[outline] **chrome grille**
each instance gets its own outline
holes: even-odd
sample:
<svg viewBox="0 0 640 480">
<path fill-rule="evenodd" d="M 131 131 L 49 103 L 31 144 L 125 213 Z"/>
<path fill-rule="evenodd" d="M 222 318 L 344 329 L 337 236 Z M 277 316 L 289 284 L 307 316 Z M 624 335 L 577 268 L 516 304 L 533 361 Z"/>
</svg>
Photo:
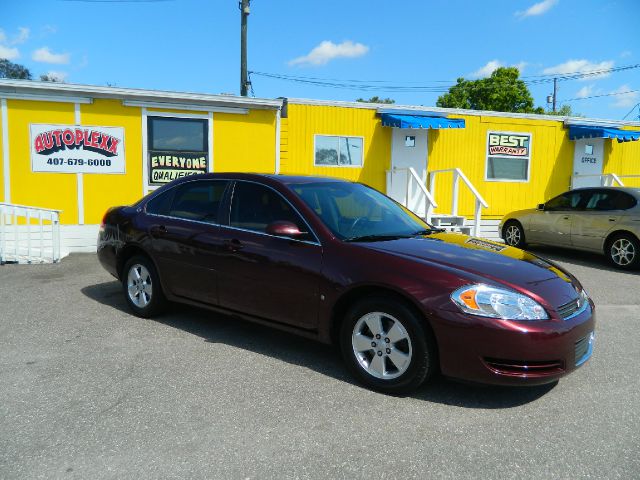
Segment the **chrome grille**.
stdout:
<svg viewBox="0 0 640 480">
<path fill-rule="evenodd" d="M 594 336 L 593 331 L 590 334 L 578 340 L 575 344 L 575 365 L 578 366 L 588 360 L 592 353 Z"/>
<path fill-rule="evenodd" d="M 575 313 L 579 311 L 582 305 L 581 298 L 579 297 L 571 301 L 558 307 L 558 312 L 563 319 L 565 319 L 571 316 Z"/>
</svg>

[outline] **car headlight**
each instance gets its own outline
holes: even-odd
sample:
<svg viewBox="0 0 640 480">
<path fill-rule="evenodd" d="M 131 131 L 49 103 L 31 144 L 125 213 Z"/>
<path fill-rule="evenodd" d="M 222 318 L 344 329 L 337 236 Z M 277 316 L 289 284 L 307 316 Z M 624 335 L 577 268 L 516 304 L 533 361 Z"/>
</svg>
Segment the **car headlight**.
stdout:
<svg viewBox="0 0 640 480">
<path fill-rule="evenodd" d="M 543 307 L 530 297 L 510 290 L 481 284 L 463 286 L 452 293 L 451 298 L 456 305 L 464 312 L 475 315 L 496 318 L 514 320 L 544 320 L 550 318 Z"/>
</svg>

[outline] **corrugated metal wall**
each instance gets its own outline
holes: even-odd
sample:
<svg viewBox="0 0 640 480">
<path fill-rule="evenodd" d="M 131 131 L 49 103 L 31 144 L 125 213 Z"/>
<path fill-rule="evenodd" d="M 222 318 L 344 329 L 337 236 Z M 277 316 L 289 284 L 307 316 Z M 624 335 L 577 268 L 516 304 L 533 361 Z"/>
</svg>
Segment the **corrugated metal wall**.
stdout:
<svg viewBox="0 0 640 480">
<path fill-rule="evenodd" d="M 614 173 L 618 175 L 640 175 L 640 141 L 636 141 L 619 143 L 617 140 L 605 140 L 604 153 L 604 173 Z M 640 187 L 640 178 L 622 178 L 623 183 L 627 186 L 636 187 Z M 626 130 L 638 130 L 638 127 L 625 127 Z"/>
</svg>

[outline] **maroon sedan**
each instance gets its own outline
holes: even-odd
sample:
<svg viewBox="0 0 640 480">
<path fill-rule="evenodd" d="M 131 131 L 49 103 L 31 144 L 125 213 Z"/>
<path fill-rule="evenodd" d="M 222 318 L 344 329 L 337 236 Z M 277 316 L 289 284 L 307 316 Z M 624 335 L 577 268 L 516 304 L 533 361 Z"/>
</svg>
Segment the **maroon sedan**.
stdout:
<svg viewBox="0 0 640 480">
<path fill-rule="evenodd" d="M 405 392 L 416 388 L 436 372 L 460 379 L 491 384 L 532 385 L 551 382 L 577 368 L 591 356 L 594 337 L 594 306 L 577 279 L 554 263 L 503 244 L 435 229 L 389 198 L 366 185 L 327 178 L 240 174 L 209 174 L 179 179 L 153 192 L 134 205 L 112 208 L 106 213 L 99 236 L 98 255 L 103 266 L 122 282 L 125 298 L 135 314 L 146 318 L 160 313 L 170 300 L 224 312 L 339 346 L 347 366 L 358 380 L 370 387 L 387 392 Z"/>
</svg>

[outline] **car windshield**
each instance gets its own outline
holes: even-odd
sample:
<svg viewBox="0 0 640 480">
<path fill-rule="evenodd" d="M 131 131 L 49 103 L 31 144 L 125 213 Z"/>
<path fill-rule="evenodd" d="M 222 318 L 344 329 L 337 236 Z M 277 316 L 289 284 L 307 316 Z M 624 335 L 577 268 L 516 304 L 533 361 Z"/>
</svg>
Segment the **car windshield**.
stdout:
<svg viewBox="0 0 640 480">
<path fill-rule="evenodd" d="M 362 184 L 341 182 L 295 183 L 289 186 L 320 218 L 325 225 L 341 240 L 350 241 L 370 241 L 407 237 L 430 233 L 434 231 L 428 224 L 405 208 L 379 192 Z"/>
</svg>

